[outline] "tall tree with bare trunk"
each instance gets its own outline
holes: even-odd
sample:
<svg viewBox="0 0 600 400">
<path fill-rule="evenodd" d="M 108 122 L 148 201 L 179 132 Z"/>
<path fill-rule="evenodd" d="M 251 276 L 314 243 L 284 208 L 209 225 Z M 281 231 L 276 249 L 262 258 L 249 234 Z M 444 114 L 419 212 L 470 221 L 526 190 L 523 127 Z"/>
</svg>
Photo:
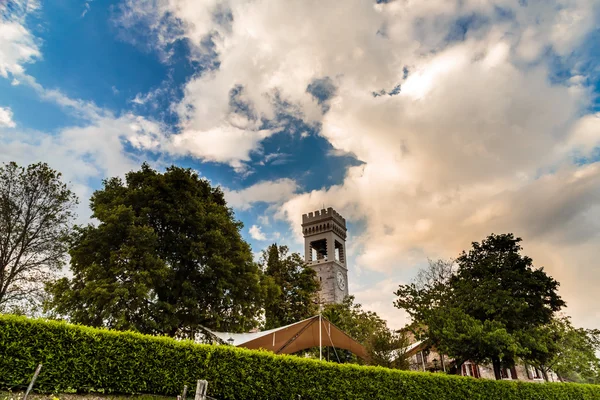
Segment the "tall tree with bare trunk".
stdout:
<svg viewBox="0 0 600 400">
<path fill-rule="evenodd" d="M 44 284 L 53 278 L 65 261 L 71 224 L 74 217 L 74 209 L 78 199 L 61 179 L 61 174 L 53 170 L 45 163 L 32 164 L 25 168 L 11 162 L 0 165 L 0 311 L 5 311 L 13 307 L 20 306 L 34 299 L 43 292 Z"/>
</svg>

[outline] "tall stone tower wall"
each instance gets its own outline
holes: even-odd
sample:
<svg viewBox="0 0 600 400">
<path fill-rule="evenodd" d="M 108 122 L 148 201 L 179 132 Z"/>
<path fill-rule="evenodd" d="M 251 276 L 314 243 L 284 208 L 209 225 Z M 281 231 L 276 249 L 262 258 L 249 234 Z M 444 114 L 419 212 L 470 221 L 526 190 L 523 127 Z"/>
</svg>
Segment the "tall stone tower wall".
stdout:
<svg viewBox="0 0 600 400">
<path fill-rule="evenodd" d="M 341 303 L 348 294 L 348 285 L 345 241 L 347 232 L 345 219 L 331 207 L 302 215 L 302 227 L 305 240 L 305 261 L 316 271 L 321 287 L 319 294 L 319 301 L 326 304 L 335 303 Z"/>
</svg>

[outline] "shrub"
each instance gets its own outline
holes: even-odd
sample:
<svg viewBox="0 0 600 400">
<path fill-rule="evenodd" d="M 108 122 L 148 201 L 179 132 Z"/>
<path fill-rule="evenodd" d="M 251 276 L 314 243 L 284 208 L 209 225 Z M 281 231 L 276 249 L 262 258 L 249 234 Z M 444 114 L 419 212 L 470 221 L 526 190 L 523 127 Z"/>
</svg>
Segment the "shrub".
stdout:
<svg viewBox="0 0 600 400">
<path fill-rule="evenodd" d="M 262 351 L 253 351 L 225 346 L 198 345 L 188 341 L 178 341 L 170 338 L 148 336 L 130 332 L 119 332 L 73 325 L 62 322 L 39 320 L 4 315 L 0 317 L 0 384 L 6 389 L 27 385 L 38 362 L 44 365 L 35 385 L 38 391 L 55 393 L 67 391 L 117 393 L 148 393 L 174 396 L 180 393 L 185 383 L 193 392 L 197 378 L 209 381 L 209 396 L 225 399 L 296 399 L 349 399 L 600 399 L 600 386 L 553 383 L 542 384 L 485 380 L 438 374 L 410 372 L 374 367 L 330 363 L 290 356 L 281 356 Z"/>
</svg>

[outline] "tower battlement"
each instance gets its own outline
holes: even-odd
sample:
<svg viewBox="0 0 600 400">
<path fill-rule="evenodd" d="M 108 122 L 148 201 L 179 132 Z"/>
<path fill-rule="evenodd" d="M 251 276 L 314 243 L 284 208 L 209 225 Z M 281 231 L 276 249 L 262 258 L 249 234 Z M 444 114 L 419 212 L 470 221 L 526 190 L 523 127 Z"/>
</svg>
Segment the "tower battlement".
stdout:
<svg viewBox="0 0 600 400">
<path fill-rule="evenodd" d="M 328 208 L 319 210 L 302 215 L 302 225 L 310 224 L 315 222 L 319 222 L 328 219 L 333 219 L 346 229 L 346 222 L 344 218 L 337 212 L 331 207 Z"/>
</svg>

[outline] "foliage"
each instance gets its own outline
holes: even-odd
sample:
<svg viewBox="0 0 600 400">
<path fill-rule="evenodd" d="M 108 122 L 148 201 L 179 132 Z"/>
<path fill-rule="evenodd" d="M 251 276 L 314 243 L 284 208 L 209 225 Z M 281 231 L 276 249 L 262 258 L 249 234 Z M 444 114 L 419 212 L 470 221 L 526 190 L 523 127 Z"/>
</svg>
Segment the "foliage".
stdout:
<svg viewBox="0 0 600 400">
<path fill-rule="evenodd" d="M 100 224 L 78 227 L 70 253 L 73 279 L 64 278 L 48 288 L 54 297 L 49 304 L 57 313 L 68 316 L 71 321 L 93 326 L 104 326 L 117 329 L 129 329 L 141 332 L 183 336 L 191 336 L 202 327 L 241 332 L 256 326 L 261 305 L 262 291 L 258 266 L 253 261 L 250 248 L 240 235 L 242 224 L 234 219 L 233 211 L 227 207 L 222 191 L 214 187 L 191 170 L 172 166 L 161 174 L 144 163 L 140 171 L 127 173 L 125 183 L 119 177 L 105 180 L 102 189 L 95 192 L 91 199 L 91 210 Z"/>
<path fill-rule="evenodd" d="M 532 383 L 495 381 L 437 374 L 409 372 L 383 368 L 321 362 L 292 356 L 279 356 L 267 352 L 253 351 L 226 346 L 198 345 L 165 337 L 153 337 L 130 332 L 118 332 L 72 325 L 61 322 L 36 320 L 12 316 L 0 316 L 0 385 L 7 389 L 26 385 L 35 367 L 40 362 L 44 365 L 36 383 L 37 390 L 48 393 L 58 393 L 66 391 L 116 393 L 148 393 L 174 396 L 181 393 L 184 383 L 193 388 L 197 379 L 208 379 L 208 395 L 222 399 L 408 399 L 414 400 L 429 399 L 447 400 L 470 399 L 540 400 L 545 399 L 600 399 L 600 387 L 595 385 L 549 383 L 541 385 Z"/>
<path fill-rule="evenodd" d="M 77 203 L 76 197 L 61 180 L 61 174 L 53 170 L 45 163 L 31 164 L 27 168 L 19 167 L 15 162 L 0 165 L 0 310 L 10 307 L 23 308 L 25 302 L 38 298 L 43 290 L 43 283 L 53 279 L 57 271 L 61 269 L 67 254 L 67 242 L 74 213 L 73 209 Z"/>
<path fill-rule="evenodd" d="M 390 329 L 385 329 L 376 331 L 371 335 L 366 343 L 366 348 L 370 358 L 368 364 L 373 365 L 396 369 L 402 369 L 407 370 L 409 367 L 409 362 L 405 355 L 405 348 L 409 345 L 408 338 L 402 333 L 395 332 Z"/>
<path fill-rule="evenodd" d="M 592 329 L 575 328 L 568 317 L 556 317 L 551 323 L 539 329 L 537 340 L 529 346 L 530 353 L 526 358 L 527 362 L 537 367 L 546 374 L 550 371 L 556 372 L 561 378 L 584 383 L 600 383 L 600 360 L 597 355 L 600 350 L 600 330 Z"/>
<path fill-rule="evenodd" d="M 265 303 L 265 329 L 271 329 L 287 325 L 314 316 L 318 311 L 314 299 L 320 285 L 316 279 L 316 272 L 305 263 L 298 253 L 288 254 L 289 250 L 286 246 L 279 246 L 273 244 L 263 251 L 262 260 L 262 267 L 265 277 L 270 282 L 266 285 L 269 289 Z"/>
<path fill-rule="evenodd" d="M 532 259 L 521 254 L 520 238 L 516 238 L 511 234 L 496 235 L 492 234 L 480 243 L 474 242 L 469 253 L 463 252 L 455 261 L 458 267 L 455 272 L 443 275 L 443 279 L 434 279 L 421 284 L 401 285 L 396 293 L 398 297 L 395 306 L 406 310 L 411 316 L 419 334 L 426 337 L 441 351 L 456 359 L 459 364 L 467 360 L 479 363 L 493 363 L 497 379 L 500 375 L 500 368 L 512 366 L 518 357 L 524 357 L 530 352 L 527 346 L 538 336 L 538 329 L 551 322 L 555 312 L 565 305 L 557 292 L 558 283 L 541 269 L 534 269 Z"/>
<path fill-rule="evenodd" d="M 339 328 L 361 343 L 365 343 L 374 332 L 387 329 L 387 323 L 374 312 L 363 309 L 362 305 L 355 302 L 354 296 L 347 296 L 342 303 L 334 303 L 325 305 L 323 309 L 322 315 Z"/>
<path fill-rule="evenodd" d="M 365 346 L 370 356 L 370 363 L 391 368 L 408 369 L 408 365 L 401 351 L 409 344 L 404 336 L 391 331 L 388 327 L 386 322 L 374 312 L 363 309 L 362 305 L 355 302 L 354 296 L 347 296 L 342 303 L 325 305 L 322 315 L 353 338 Z M 349 352 L 338 350 L 338 356 L 342 362 L 364 362 Z"/>
</svg>

